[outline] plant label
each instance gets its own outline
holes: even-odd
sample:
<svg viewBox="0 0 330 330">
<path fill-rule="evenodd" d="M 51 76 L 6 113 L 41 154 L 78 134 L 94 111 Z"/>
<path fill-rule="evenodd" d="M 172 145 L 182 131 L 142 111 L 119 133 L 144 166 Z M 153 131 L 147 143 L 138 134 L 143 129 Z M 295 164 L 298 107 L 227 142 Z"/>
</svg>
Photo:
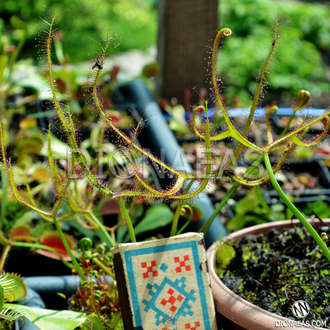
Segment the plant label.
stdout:
<svg viewBox="0 0 330 330">
<path fill-rule="evenodd" d="M 165 330 L 217 330 L 214 305 L 206 259 L 206 253 L 203 234 L 195 233 L 188 233 L 173 237 L 152 241 L 116 245 L 112 250 L 122 310 L 125 329 Z"/>
</svg>

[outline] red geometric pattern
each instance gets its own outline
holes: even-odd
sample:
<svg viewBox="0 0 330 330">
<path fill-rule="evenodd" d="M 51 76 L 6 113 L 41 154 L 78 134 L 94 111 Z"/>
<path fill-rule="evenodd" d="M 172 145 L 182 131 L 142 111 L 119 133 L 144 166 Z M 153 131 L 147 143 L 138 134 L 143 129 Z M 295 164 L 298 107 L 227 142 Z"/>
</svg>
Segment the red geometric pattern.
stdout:
<svg viewBox="0 0 330 330">
<path fill-rule="evenodd" d="M 173 290 L 170 288 L 167 293 L 170 294 L 170 298 L 167 300 L 163 299 L 161 302 L 162 305 L 164 306 L 168 303 L 173 306 L 170 307 L 170 311 L 174 313 L 176 311 L 177 307 L 174 306 L 174 303 L 177 301 L 181 302 L 183 299 L 183 297 L 179 294 L 176 298 L 173 296 L 174 290 Z"/>
<path fill-rule="evenodd" d="M 158 272 L 157 270 L 153 270 L 153 267 L 156 267 L 156 262 L 154 259 L 152 262 L 151 260 L 151 265 L 149 266 L 148 267 L 147 262 L 142 262 L 141 265 L 142 268 L 146 268 L 147 271 L 144 273 L 143 274 L 143 278 L 146 279 L 144 278 L 149 278 L 149 273 L 153 273 L 152 274 L 153 277 L 157 277 L 158 276 Z"/>
<path fill-rule="evenodd" d="M 187 329 L 196 330 L 199 326 L 200 328 L 200 323 L 198 320 L 192 328 L 190 324 L 190 323 L 185 324 L 185 329 Z"/>
<path fill-rule="evenodd" d="M 179 263 L 180 266 L 178 267 L 176 267 L 176 273 L 180 273 L 182 272 L 182 268 L 184 267 L 186 271 L 191 271 L 191 267 L 190 265 L 186 265 L 186 261 L 189 261 L 189 257 L 190 256 L 186 255 L 183 257 L 183 261 L 180 261 L 179 257 L 175 257 L 174 259 L 175 263 Z"/>
</svg>

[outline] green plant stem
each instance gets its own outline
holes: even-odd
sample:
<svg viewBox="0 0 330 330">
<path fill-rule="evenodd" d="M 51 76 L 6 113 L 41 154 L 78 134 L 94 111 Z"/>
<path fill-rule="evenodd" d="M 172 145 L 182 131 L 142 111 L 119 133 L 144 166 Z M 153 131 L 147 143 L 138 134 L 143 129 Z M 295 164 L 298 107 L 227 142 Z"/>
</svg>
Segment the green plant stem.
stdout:
<svg viewBox="0 0 330 330">
<path fill-rule="evenodd" d="M 176 233 L 178 225 L 178 223 L 180 216 L 181 207 L 183 203 L 183 201 L 181 201 L 178 206 L 174 214 L 174 216 L 170 233 L 170 237 L 174 236 Z M 194 182 L 192 181 L 190 181 L 186 188 L 185 187 L 184 194 L 188 193 L 188 192 L 192 186 Z"/>
<path fill-rule="evenodd" d="M 61 228 L 55 216 L 54 215 L 53 220 L 57 230 L 66 249 L 69 256 L 70 256 L 71 260 L 75 267 L 75 269 L 83 281 L 86 281 L 86 278 L 82 270 L 81 269 L 79 264 L 73 254 L 69 246 Z"/>
<path fill-rule="evenodd" d="M 89 214 L 93 220 L 98 226 L 100 230 L 101 230 L 111 247 L 113 247 L 115 244 L 114 240 L 111 237 L 104 227 L 103 225 L 99 220 L 94 214 L 95 213 L 91 212 Z"/>
<path fill-rule="evenodd" d="M 6 245 L 8 246 L 5 246 L 2 252 L 0 262 L 0 273 L 2 272 L 6 259 L 11 248 L 11 245 Z"/>
<path fill-rule="evenodd" d="M 131 240 L 131 242 L 136 242 L 136 236 L 135 238 L 134 228 L 129 215 L 124 204 L 121 200 L 117 199 L 118 203 L 123 216 L 125 218 Z"/>
<path fill-rule="evenodd" d="M 5 219 L 6 209 L 7 201 L 8 183 L 5 166 L 3 164 L 1 167 L 1 180 L 2 188 L 1 207 L 1 213 L 0 218 L 1 216 L 0 223 L 0 231 L 2 227 Z"/>
<path fill-rule="evenodd" d="M 177 233 L 177 235 L 180 235 L 189 224 L 192 221 L 193 217 L 193 208 L 191 206 L 187 205 L 184 206 L 184 207 L 189 209 L 190 213 L 190 217 L 189 218 L 186 222 L 180 229 Z"/>
<path fill-rule="evenodd" d="M 199 232 L 203 232 L 205 236 L 206 235 L 213 221 L 218 214 L 225 205 L 228 200 L 237 190 L 241 185 L 239 183 L 235 182 L 230 189 L 229 189 L 224 197 L 215 209 L 211 216 L 208 219 L 199 230 Z"/>
<path fill-rule="evenodd" d="M 94 313 L 98 312 L 97 311 L 94 301 L 95 297 L 93 287 L 94 284 L 93 279 L 90 283 L 91 287 L 90 285 L 91 293 L 91 302 L 93 310 Z"/>
<path fill-rule="evenodd" d="M 283 191 L 280 186 L 276 179 L 272 169 L 268 154 L 264 153 L 264 158 L 266 169 L 269 175 L 270 180 L 274 188 L 282 200 L 286 205 L 300 221 L 311 235 L 319 246 L 327 258 L 330 263 L 330 251 L 325 243 L 317 233 L 313 227 L 306 219 L 290 200 Z"/>
<path fill-rule="evenodd" d="M 16 61 L 17 58 L 21 51 L 26 40 L 27 34 L 27 30 L 23 30 L 23 35 L 20 39 L 16 49 L 12 55 L 10 60 L 9 67 L 9 72 L 11 71 L 13 66 Z"/>
<path fill-rule="evenodd" d="M 96 258 L 92 258 L 92 261 L 96 264 L 107 274 L 113 278 L 114 276 L 114 275 L 101 261 Z"/>
<path fill-rule="evenodd" d="M 177 207 L 174 214 L 172 225 L 170 233 L 170 237 L 174 236 L 176 233 L 177 228 L 180 216 L 180 214 L 182 203 L 180 203 Z"/>
<path fill-rule="evenodd" d="M 288 123 L 282 132 L 279 137 L 281 137 L 285 135 L 290 127 L 291 123 L 295 116 L 296 111 L 293 111 L 292 115 L 291 115 Z"/>
</svg>

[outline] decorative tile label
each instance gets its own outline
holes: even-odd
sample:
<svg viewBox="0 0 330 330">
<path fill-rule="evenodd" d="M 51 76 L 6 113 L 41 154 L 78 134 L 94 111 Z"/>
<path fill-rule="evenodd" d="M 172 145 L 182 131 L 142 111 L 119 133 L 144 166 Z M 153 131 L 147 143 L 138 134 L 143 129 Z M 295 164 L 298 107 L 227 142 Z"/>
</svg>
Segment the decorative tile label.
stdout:
<svg viewBox="0 0 330 330">
<path fill-rule="evenodd" d="M 132 316 L 133 329 L 156 330 L 213 330 L 217 329 L 216 324 L 213 299 L 206 262 L 206 253 L 202 234 L 190 233 L 171 238 L 138 243 L 117 245 L 112 251 L 114 255 L 120 254 L 125 280 L 126 289 Z M 116 271 L 116 275 L 119 287 L 120 281 Z"/>
</svg>

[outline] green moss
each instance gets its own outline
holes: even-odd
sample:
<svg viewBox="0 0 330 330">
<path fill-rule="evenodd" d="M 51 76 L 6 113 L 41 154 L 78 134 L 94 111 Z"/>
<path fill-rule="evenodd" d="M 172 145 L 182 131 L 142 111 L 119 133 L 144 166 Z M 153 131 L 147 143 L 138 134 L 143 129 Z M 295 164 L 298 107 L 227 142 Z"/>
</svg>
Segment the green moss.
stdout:
<svg viewBox="0 0 330 330">
<path fill-rule="evenodd" d="M 222 269 L 226 269 L 229 265 L 231 261 L 236 255 L 236 253 L 233 247 L 228 244 L 226 244 L 225 242 L 221 244 L 220 245 L 217 250 L 216 255 L 216 260 L 218 267 Z"/>
</svg>

